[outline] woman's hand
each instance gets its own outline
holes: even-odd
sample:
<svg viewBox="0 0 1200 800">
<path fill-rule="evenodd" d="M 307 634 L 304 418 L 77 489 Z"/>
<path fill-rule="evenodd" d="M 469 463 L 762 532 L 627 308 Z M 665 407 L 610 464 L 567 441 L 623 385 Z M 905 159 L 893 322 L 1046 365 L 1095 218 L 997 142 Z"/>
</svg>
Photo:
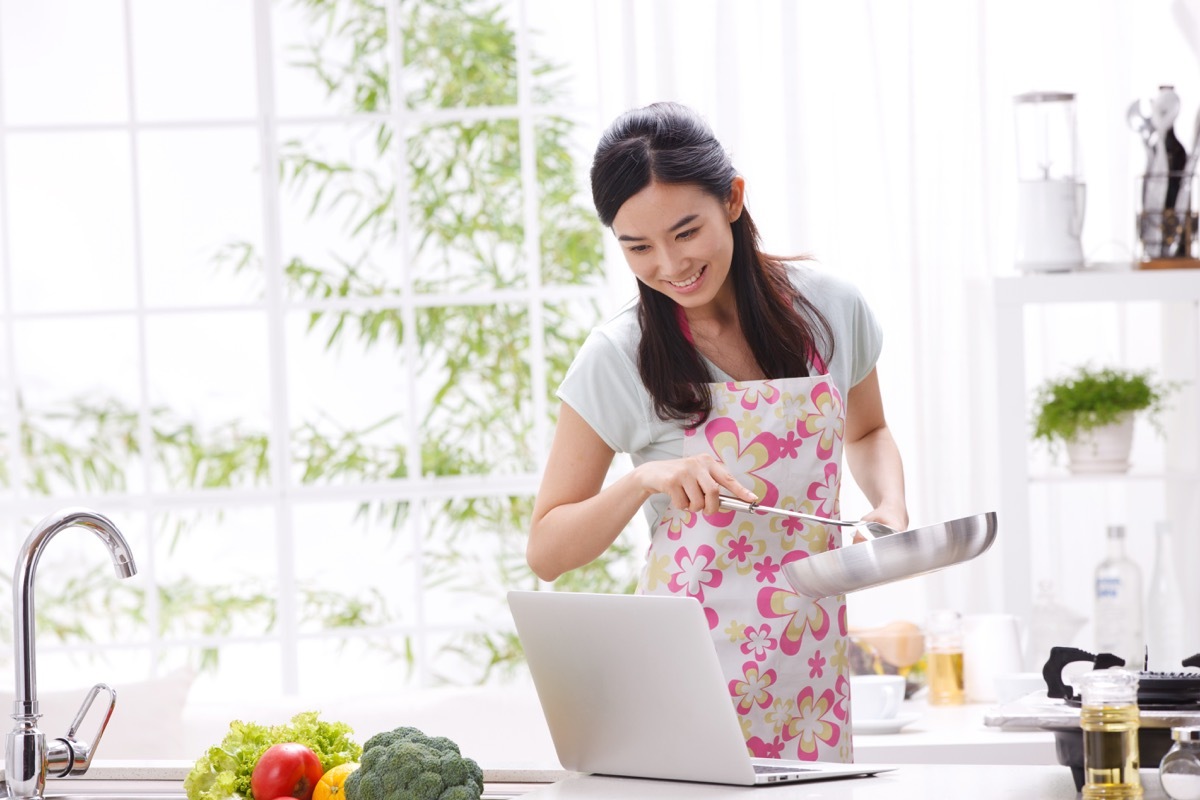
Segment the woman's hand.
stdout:
<svg viewBox="0 0 1200 800">
<path fill-rule="evenodd" d="M 877 507 L 862 517 L 863 521 L 870 521 L 879 522 L 892 528 L 897 531 L 903 531 L 908 529 L 908 516 L 906 508 L 902 505 L 890 504 L 884 504 Z"/>
<path fill-rule="evenodd" d="M 722 462 L 707 454 L 701 454 L 679 459 L 643 463 L 636 470 L 643 490 L 650 494 L 661 493 L 668 495 L 673 507 L 713 515 L 720 510 L 720 498 L 723 493 L 749 503 L 757 503 L 759 498 L 738 482 Z"/>
</svg>

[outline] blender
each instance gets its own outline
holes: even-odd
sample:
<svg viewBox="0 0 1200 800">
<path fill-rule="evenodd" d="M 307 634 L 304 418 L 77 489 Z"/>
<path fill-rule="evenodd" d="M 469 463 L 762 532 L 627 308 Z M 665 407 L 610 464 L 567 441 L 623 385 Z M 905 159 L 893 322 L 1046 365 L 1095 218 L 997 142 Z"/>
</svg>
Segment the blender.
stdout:
<svg viewBox="0 0 1200 800">
<path fill-rule="evenodd" d="M 1085 203 L 1085 185 L 1080 181 L 1076 155 L 1075 94 L 1062 92 L 1028 92 L 1014 97 L 1018 172 L 1016 267 L 1023 272 L 1059 272 L 1082 268 L 1084 262 L 1081 240 Z"/>
</svg>

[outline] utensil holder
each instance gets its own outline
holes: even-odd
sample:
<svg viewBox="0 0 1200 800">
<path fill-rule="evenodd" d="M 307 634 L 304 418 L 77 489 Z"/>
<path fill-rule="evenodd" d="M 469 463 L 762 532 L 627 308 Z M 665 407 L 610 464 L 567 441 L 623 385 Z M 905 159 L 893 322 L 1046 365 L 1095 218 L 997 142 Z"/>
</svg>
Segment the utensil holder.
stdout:
<svg viewBox="0 0 1200 800">
<path fill-rule="evenodd" d="M 1197 230 L 1200 225 L 1200 216 L 1197 212 L 1197 193 L 1195 189 L 1195 176 L 1190 173 L 1172 171 L 1164 173 L 1149 173 L 1142 175 L 1138 182 L 1139 209 L 1136 221 L 1136 232 L 1139 246 L 1138 251 L 1141 268 L 1200 266 Z"/>
</svg>

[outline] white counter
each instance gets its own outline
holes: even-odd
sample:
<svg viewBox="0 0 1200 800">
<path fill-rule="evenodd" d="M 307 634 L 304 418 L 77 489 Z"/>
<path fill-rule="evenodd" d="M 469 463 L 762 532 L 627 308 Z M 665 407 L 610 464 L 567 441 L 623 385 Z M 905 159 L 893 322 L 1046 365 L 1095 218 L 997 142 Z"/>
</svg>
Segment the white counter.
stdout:
<svg viewBox="0 0 1200 800">
<path fill-rule="evenodd" d="M 894 771 L 873 777 L 806 783 L 781 784 L 768 787 L 735 787 L 682 782 L 627 779 L 593 776 L 578 776 L 536 789 L 521 796 L 527 800 L 593 800 L 619 798 L 634 800 L 722 800 L 745 797 L 766 800 L 926 800 L 932 798 L 969 798 L 977 800 L 1073 800 L 1079 797 L 1068 769 L 1064 767 L 1036 766 L 1009 767 L 994 765 L 943 765 L 903 765 Z M 1145 800 L 1166 800 L 1155 770 L 1142 770 L 1140 775 L 1145 791 Z"/>
</svg>

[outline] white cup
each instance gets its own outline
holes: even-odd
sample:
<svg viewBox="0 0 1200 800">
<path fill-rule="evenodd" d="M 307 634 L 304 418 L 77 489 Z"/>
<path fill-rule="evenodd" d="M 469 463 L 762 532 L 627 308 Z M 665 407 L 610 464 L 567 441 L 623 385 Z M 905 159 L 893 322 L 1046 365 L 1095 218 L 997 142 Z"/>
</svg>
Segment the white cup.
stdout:
<svg viewBox="0 0 1200 800">
<path fill-rule="evenodd" d="M 851 689 L 851 714 L 853 719 L 862 720 L 874 720 L 891 719 L 896 717 L 905 693 L 906 679 L 899 675 L 852 675 L 850 679 Z"/>
<path fill-rule="evenodd" d="M 997 702 L 1000 698 L 997 683 L 997 676 L 1022 672 L 1022 659 L 1018 618 L 1012 614 L 969 614 L 963 618 L 963 673 L 965 697 L 968 702 Z"/>
</svg>

